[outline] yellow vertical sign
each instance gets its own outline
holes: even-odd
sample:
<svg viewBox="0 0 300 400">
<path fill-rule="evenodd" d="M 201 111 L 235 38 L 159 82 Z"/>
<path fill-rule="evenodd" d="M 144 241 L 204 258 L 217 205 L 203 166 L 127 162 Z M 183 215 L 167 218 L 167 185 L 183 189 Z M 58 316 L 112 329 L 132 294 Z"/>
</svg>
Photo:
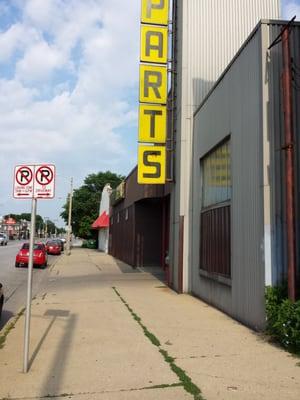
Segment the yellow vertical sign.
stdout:
<svg viewBox="0 0 300 400">
<path fill-rule="evenodd" d="M 138 183 L 143 184 L 165 184 L 166 164 L 166 147 L 162 146 L 140 145 L 138 151 Z"/>
<path fill-rule="evenodd" d="M 157 105 L 152 105 L 140 104 L 139 113 L 139 142 L 154 143 L 166 143 L 167 117 L 167 111 L 165 106 Z"/>
<path fill-rule="evenodd" d="M 141 61 L 144 62 L 167 64 L 168 46 L 168 27 L 157 27 L 145 25 L 142 25 L 141 30 L 141 49 L 140 53 Z"/>
<path fill-rule="evenodd" d="M 148 144 L 139 144 L 138 155 L 138 184 L 164 184 L 166 180 L 166 155 L 167 117 L 168 73 L 167 67 L 168 59 L 168 44 L 169 0 L 141 0 L 141 39 L 140 58 L 142 63 L 140 66 L 140 80 L 139 99 L 140 103 L 139 112 L 139 134 L 138 138 L 139 142 Z"/>
<path fill-rule="evenodd" d="M 168 25 L 169 7 L 169 0 L 142 0 L 141 15 L 141 22 L 147 24 Z"/>
<path fill-rule="evenodd" d="M 166 104 L 167 100 L 167 66 L 161 66 L 145 64 L 140 64 L 140 97 L 139 99 L 141 103 L 145 103 Z"/>
</svg>

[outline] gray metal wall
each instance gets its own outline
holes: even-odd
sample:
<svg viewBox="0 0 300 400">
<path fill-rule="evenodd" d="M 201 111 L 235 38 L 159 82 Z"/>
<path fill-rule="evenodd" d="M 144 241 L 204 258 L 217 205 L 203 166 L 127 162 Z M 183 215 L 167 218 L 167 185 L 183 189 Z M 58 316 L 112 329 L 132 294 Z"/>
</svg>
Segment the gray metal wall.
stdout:
<svg viewBox="0 0 300 400">
<path fill-rule="evenodd" d="M 273 236 L 272 247 L 273 260 L 272 264 L 270 284 L 276 284 L 286 277 L 287 273 L 286 252 L 286 245 L 285 240 L 286 236 L 285 223 L 285 193 L 284 189 L 285 185 L 285 144 L 283 123 L 282 92 L 277 95 L 278 91 L 277 86 L 281 79 L 282 65 L 282 47 L 280 43 L 270 49 L 268 60 L 265 67 L 265 75 L 269 81 L 268 94 L 269 98 L 268 107 L 265 114 L 266 122 L 268 128 L 272 152 L 270 160 L 270 176 L 271 184 L 270 201 L 274 211 L 272 215 Z M 294 131 L 295 181 L 296 231 L 297 258 L 298 274 L 298 282 L 300 282 L 300 244 L 300 137 L 299 135 L 300 123 L 300 23 L 293 23 L 290 33 L 291 54 L 293 66 L 293 98 L 294 120 Z M 264 24 L 265 36 L 267 44 L 272 43 L 279 34 L 283 26 L 281 21 L 271 21 L 267 24 Z"/>
<path fill-rule="evenodd" d="M 191 287 L 190 263 L 189 256 L 190 252 L 191 218 L 191 189 L 190 185 L 191 175 L 193 117 L 193 113 L 226 67 L 247 37 L 261 18 L 279 18 L 279 0 L 177 0 L 177 52 L 176 56 L 177 64 L 177 93 L 175 135 L 176 142 L 175 183 L 171 198 L 171 235 L 170 252 L 171 264 L 173 269 L 174 287 L 178 288 L 178 271 L 179 225 L 180 216 L 184 217 L 183 270 L 183 291 L 189 291 Z"/>
<path fill-rule="evenodd" d="M 217 306 L 241 321 L 255 328 L 263 328 L 265 320 L 264 286 L 278 284 L 286 275 L 284 188 L 284 136 L 281 82 L 282 64 L 282 52 L 280 43 L 270 50 L 268 48 L 285 24 L 279 21 L 263 21 L 256 30 L 220 79 L 195 115 L 194 122 L 193 169 L 192 192 L 192 291 L 198 296 Z M 231 284 L 218 282 L 199 273 L 199 254 L 200 232 L 199 221 L 201 206 L 201 173 L 199 159 L 229 135 L 231 139 L 232 157 L 231 245 L 232 269 Z M 296 175 L 295 179 L 296 197 L 296 218 L 298 266 L 300 257 L 299 253 L 300 225 L 299 221 L 300 209 L 299 201 L 300 197 L 300 140 L 298 134 L 300 119 L 299 115 L 300 99 L 300 24 L 295 23 L 291 30 L 291 54 L 294 65 L 294 107 L 295 155 Z"/>
<path fill-rule="evenodd" d="M 192 291 L 196 294 L 247 324 L 252 326 L 261 327 L 264 321 L 264 253 L 261 248 L 264 242 L 263 199 L 262 115 L 262 69 L 261 46 L 261 30 L 259 29 L 230 67 L 225 75 L 196 115 L 194 120 L 193 189 L 193 208 Z M 220 142 L 230 134 L 231 148 L 231 166 L 232 186 L 231 215 L 231 268 L 232 274 L 231 285 L 220 283 L 199 274 L 199 221 L 201 206 L 201 183 L 200 158 Z"/>
</svg>

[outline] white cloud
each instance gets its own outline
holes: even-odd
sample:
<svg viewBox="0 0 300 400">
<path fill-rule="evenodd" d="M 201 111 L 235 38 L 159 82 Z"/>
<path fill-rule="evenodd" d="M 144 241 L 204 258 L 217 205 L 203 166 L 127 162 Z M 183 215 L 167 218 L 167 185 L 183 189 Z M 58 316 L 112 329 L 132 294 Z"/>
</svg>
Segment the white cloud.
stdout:
<svg viewBox="0 0 300 400">
<path fill-rule="evenodd" d="M 20 18 L 4 32 L 0 33 L 0 41 L 4 45 L 0 49 L 0 57 L 4 64 L 11 62 L 13 56 L 18 50 L 18 58 L 15 63 L 15 75 L 13 79 L 7 80 L 0 76 L 0 153 L 8 156 L 0 159 L 0 168 L 8 172 L 0 177 L 2 192 L 6 189 L 6 198 L 10 198 L 13 166 L 18 163 L 51 162 L 56 164 L 58 173 L 66 177 L 75 176 L 75 186 L 89 173 L 110 169 L 115 172 L 125 174 L 129 172 L 135 163 L 136 149 L 131 147 L 136 141 L 137 100 L 134 105 L 130 99 L 137 98 L 139 30 L 139 0 L 29 0 L 23 1 L 14 0 L 14 4 L 19 7 Z M 47 204 L 56 215 L 61 211 L 57 208 L 58 200 Z M 58 196 L 65 196 L 67 188 L 62 183 L 58 190 Z M 20 208 L 19 204 L 8 201 L 7 210 L 12 212 L 11 207 Z M 47 215 L 51 216 L 51 212 L 47 210 Z"/>
<path fill-rule="evenodd" d="M 37 90 L 24 87 L 21 83 L 15 80 L 11 80 L 9 81 L 0 79 L 0 115 L 5 116 L 9 116 L 9 114 L 21 108 L 29 106 L 34 100 L 35 95 L 38 93 Z"/>
<path fill-rule="evenodd" d="M 63 67 L 67 62 L 63 54 L 55 48 L 44 41 L 35 44 L 28 49 L 25 53 L 23 58 L 17 62 L 16 67 L 16 78 L 25 82 L 43 81 L 49 79 L 54 71 Z"/>
<path fill-rule="evenodd" d="M 17 24 L 12 25 L 9 29 L 4 32 L 0 33 L 0 64 L 2 63 L 9 62 L 11 58 L 17 50 L 20 51 L 25 51 L 28 46 L 29 46 L 40 38 L 39 33 L 35 30 L 20 23 L 15 23 Z"/>
</svg>

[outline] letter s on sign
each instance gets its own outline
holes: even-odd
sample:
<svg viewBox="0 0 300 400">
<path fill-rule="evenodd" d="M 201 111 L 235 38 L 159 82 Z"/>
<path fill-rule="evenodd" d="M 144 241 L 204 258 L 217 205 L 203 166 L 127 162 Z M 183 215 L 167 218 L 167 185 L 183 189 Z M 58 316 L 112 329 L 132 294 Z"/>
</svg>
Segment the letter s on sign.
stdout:
<svg viewBox="0 0 300 400">
<path fill-rule="evenodd" d="M 143 184 L 165 184 L 166 164 L 166 150 L 165 146 L 155 146 L 139 145 L 138 170 L 138 183 Z"/>
<path fill-rule="evenodd" d="M 159 178 L 161 175 L 161 166 L 159 162 L 151 161 L 151 156 L 161 156 L 161 152 L 159 151 L 145 151 L 143 154 L 143 162 L 144 166 L 149 167 L 153 167 L 155 171 L 156 172 L 148 173 L 144 172 L 143 174 L 145 178 Z"/>
</svg>

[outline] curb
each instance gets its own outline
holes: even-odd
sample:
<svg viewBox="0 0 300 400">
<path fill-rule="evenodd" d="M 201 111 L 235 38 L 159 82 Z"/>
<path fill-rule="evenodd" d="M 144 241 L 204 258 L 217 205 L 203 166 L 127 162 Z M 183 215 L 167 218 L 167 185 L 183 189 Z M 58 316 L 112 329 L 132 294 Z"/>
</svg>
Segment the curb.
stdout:
<svg viewBox="0 0 300 400">
<path fill-rule="evenodd" d="M 15 316 L 11 317 L 4 326 L 0 332 L 0 350 L 4 347 L 6 339 L 6 338 L 11 330 L 15 328 L 17 322 L 25 312 L 25 307 L 21 307 Z"/>
</svg>

